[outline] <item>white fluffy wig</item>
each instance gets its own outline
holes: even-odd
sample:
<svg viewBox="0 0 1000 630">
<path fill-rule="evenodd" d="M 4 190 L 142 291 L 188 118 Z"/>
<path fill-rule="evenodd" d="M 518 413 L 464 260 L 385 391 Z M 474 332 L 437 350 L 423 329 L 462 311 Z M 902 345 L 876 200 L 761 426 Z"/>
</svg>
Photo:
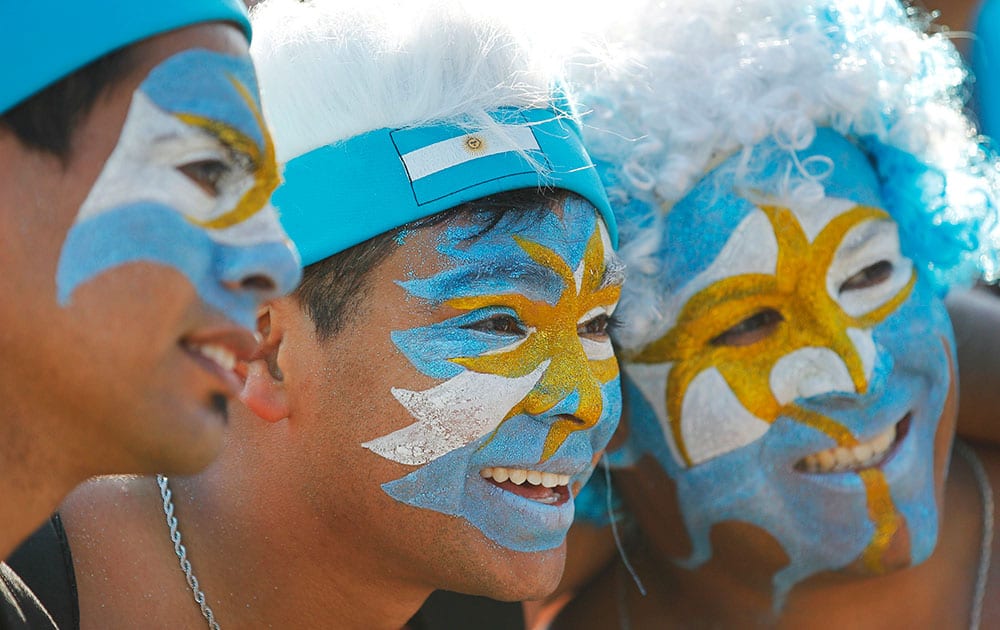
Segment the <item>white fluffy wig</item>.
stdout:
<svg viewBox="0 0 1000 630">
<path fill-rule="evenodd" d="M 503 106 L 553 107 L 553 91 L 561 79 L 558 61 L 550 49 L 534 46 L 524 30 L 483 5 L 444 0 L 266 0 L 251 11 L 254 33 L 251 52 L 258 69 L 265 112 L 274 131 L 277 158 L 283 163 L 314 149 L 376 129 L 415 126 L 433 122 L 474 123 L 483 130 L 497 124 L 486 114 Z"/>
<path fill-rule="evenodd" d="M 952 44 L 942 35 L 926 35 L 927 17 L 889 0 L 666 0 L 629 8 L 608 39 L 618 41 L 616 54 L 628 61 L 614 70 L 581 73 L 575 83 L 584 106 L 593 110 L 585 129 L 588 148 L 600 166 L 619 220 L 623 255 L 630 268 L 621 310 L 625 323 L 617 339 L 626 350 L 644 346 L 654 334 L 663 292 L 654 254 L 660 246 L 662 217 L 720 159 L 741 152 L 747 165 L 753 145 L 769 137 L 790 151 L 807 147 L 820 126 L 832 127 L 866 150 L 880 177 L 887 208 L 899 224 L 905 251 L 943 293 L 952 285 L 972 282 L 977 274 L 993 277 L 997 271 L 999 167 L 962 111 L 967 91 L 965 70 Z M 803 171 L 789 193 L 816 194 L 815 178 Z"/>
</svg>

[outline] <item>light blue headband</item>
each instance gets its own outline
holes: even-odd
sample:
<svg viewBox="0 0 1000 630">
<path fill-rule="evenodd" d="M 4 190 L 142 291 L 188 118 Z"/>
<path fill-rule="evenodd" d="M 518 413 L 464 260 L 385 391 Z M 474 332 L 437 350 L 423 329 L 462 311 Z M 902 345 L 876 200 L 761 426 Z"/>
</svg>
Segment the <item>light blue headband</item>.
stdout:
<svg viewBox="0 0 1000 630">
<path fill-rule="evenodd" d="M 0 38 L 0 57 L 3 67 L 0 83 L 0 113 L 4 112 L 51 84 L 114 50 L 161 33 L 198 23 L 220 21 L 232 22 L 241 29 L 249 41 L 251 29 L 243 3 L 238 0 L 1 0 L 0 5 L 0 24 L 3 32 Z"/>
<path fill-rule="evenodd" d="M 285 182 L 272 197 L 286 231 L 299 249 L 304 265 L 311 264 L 385 232 L 458 205 L 493 194 L 524 188 L 555 188 L 577 193 L 595 206 L 604 219 L 612 242 L 617 248 L 617 228 L 604 187 L 581 141 L 580 132 L 573 120 L 548 109 L 524 109 L 506 108 L 490 114 L 501 126 L 477 132 L 451 123 L 402 129 L 378 129 L 332 145 L 322 147 L 288 161 L 284 173 Z"/>
</svg>

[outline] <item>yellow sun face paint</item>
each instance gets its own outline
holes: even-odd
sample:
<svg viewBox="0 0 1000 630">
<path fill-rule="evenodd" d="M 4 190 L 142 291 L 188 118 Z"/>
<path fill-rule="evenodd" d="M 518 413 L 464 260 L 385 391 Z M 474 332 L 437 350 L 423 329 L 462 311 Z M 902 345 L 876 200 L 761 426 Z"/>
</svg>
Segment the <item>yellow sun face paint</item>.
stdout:
<svg viewBox="0 0 1000 630">
<path fill-rule="evenodd" d="M 674 363 L 665 393 L 668 414 L 674 439 L 687 464 L 692 464 L 681 429 L 681 407 L 692 379 L 712 366 L 719 371 L 740 402 L 750 413 L 766 422 L 773 422 L 782 408 L 770 386 L 771 371 L 781 358 L 801 348 L 828 347 L 843 361 L 857 394 L 864 394 L 868 385 L 859 353 L 847 330 L 872 327 L 883 320 L 907 298 L 916 277 L 912 272 L 906 285 L 877 308 L 858 316 L 847 314 L 826 289 L 827 272 L 846 233 L 864 221 L 889 221 L 885 211 L 860 205 L 836 217 L 810 243 L 794 214 L 787 208 L 766 205 L 759 208 L 768 218 L 778 242 L 778 253 L 775 273 L 734 275 L 714 283 L 692 296 L 681 311 L 676 324 L 667 334 L 629 358 L 634 363 Z M 731 345 L 717 342 L 718 337 L 750 317 L 765 310 L 776 313 L 782 322 L 771 336 L 751 345 Z M 832 427 L 825 428 L 839 444 L 848 445 L 851 437 Z"/>
</svg>

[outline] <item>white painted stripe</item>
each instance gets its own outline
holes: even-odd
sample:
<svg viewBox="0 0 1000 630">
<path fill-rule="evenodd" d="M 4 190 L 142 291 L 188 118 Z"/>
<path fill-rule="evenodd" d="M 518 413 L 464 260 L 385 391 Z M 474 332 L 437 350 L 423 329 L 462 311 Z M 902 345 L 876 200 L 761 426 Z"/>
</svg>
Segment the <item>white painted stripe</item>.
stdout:
<svg viewBox="0 0 1000 630">
<path fill-rule="evenodd" d="M 529 374 L 516 378 L 466 371 L 427 390 L 415 391 L 393 387 L 392 394 L 417 421 L 407 426 L 362 444 L 362 446 L 387 459 L 407 465 L 423 465 L 474 441 L 496 429 L 510 410 L 528 395 L 542 377 L 550 362 L 546 359 Z"/>
<path fill-rule="evenodd" d="M 494 129 L 462 135 L 429 145 L 402 155 L 403 160 L 412 182 L 446 169 L 481 158 L 513 151 L 541 150 L 530 128 L 525 126 L 503 125 L 498 129 Z M 470 148 L 470 144 L 475 145 L 478 140 L 477 148 Z"/>
</svg>

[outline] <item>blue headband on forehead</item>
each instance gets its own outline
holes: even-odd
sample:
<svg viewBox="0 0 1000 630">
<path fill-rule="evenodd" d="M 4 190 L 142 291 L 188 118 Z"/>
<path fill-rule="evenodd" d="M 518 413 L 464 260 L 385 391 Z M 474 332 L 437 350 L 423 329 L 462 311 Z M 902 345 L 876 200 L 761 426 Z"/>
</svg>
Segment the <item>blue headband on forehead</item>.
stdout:
<svg viewBox="0 0 1000 630">
<path fill-rule="evenodd" d="M 249 41 L 251 30 L 245 7 L 240 0 L 89 0 L 85 1 L 43 0 L 3 0 L 0 4 L 0 24 L 4 28 L 0 40 L 0 57 L 3 61 L 3 80 L 0 84 L 0 112 L 4 112 L 53 83 L 114 50 L 158 34 L 199 23 L 220 21 L 229 22 L 240 28 Z"/>
<path fill-rule="evenodd" d="M 478 131 L 451 123 L 399 129 L 377 129 L 335 144 L 322 147 L 288 161 L 284 173 L 285 182 L 272 197 L 285 228 L 301 254 L 304 265 L 309 265 L 392 229 L 487 195 L 524 188 L 554 188 L 576 193 L 594 205 L 603 217 L 613 244 L 617 247 L 617 228 L 605 190 L 581 140 L 579 129 L 573 120 L 548 109 L 503 108 L 491 114 L 500 126 Z"/>
</svg>

